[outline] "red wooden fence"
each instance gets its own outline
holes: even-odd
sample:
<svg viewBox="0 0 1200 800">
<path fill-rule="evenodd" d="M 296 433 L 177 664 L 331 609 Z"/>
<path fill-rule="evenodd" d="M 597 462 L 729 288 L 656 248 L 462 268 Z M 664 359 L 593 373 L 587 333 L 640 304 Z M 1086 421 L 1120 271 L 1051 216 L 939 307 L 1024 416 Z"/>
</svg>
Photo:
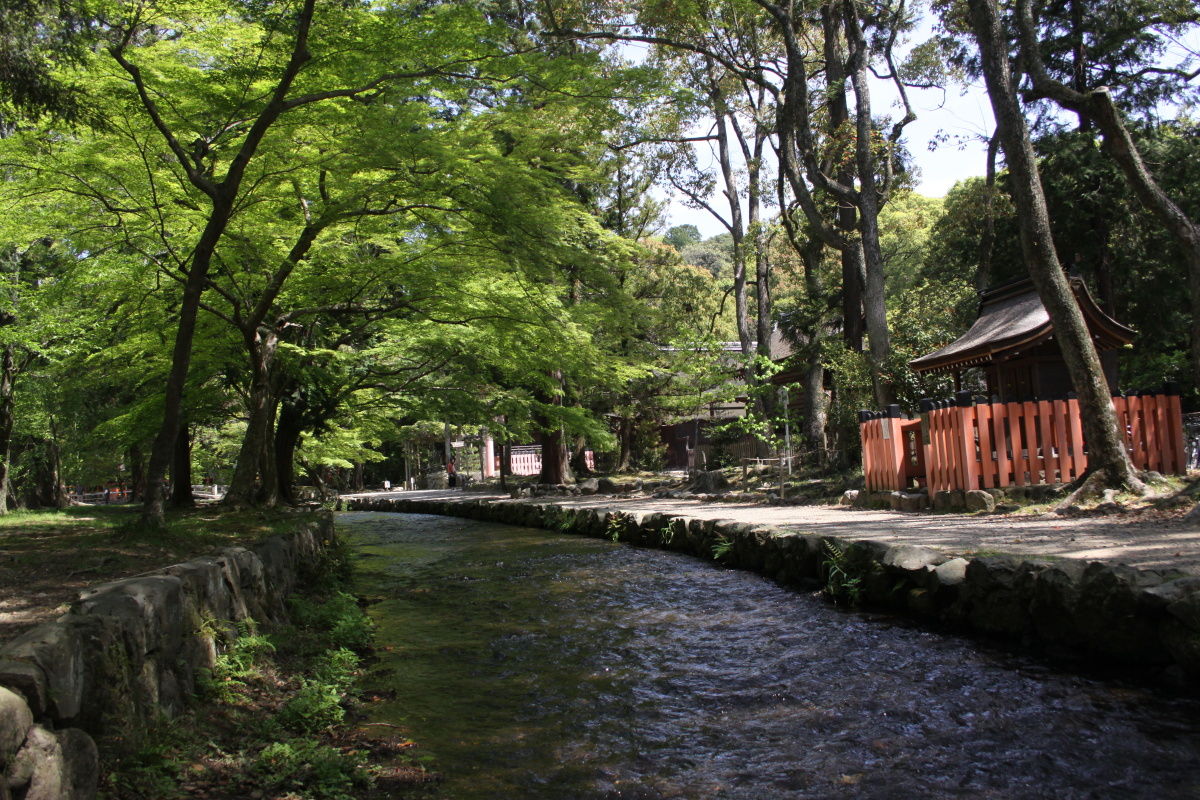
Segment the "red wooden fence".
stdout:
<svg viewBox="0 0 1200 800">
<path fill-rule="evenodd" d="M 866 488 L 873 491 L 896 490 L 920 485 L 931 491 L 1068 483 L 1084 474 L 1087 459 L 1078 402 L 1075 398 L 997 403 L 976 403 L 969 393 L 961 393 L 956 401 L 921 401 L 921 416 L 913 421 L 902 418 L 898 406 L 890 406 L 887 412 L 860 412 L 860 423 Z M 1134 467 L 1181 475 L 1186 471 L 1180 399 L 1177 393 L 1114 396 L 1113 403 Z"/>
</svg>

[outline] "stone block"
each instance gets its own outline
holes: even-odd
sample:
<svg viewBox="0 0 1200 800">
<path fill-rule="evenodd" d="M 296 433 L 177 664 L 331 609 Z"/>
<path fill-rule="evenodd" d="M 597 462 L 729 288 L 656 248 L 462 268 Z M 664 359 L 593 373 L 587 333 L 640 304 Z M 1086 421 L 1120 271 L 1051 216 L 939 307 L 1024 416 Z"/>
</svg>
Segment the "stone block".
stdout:
<svg viewBox="0 0 1200 800">
<path fill-rule="evenodd" d="M 46 713 L 57 721 L 73 720 L 79 713 L 82 706 L 86 676 L 80 639 L 74 627 L 50 621 L 31 629 L 0 650 L 0 658 L 36 665 L 45 677 Z"/>
<path fill-rule="evenodd" d="M 725 491 L 729 486 L 728 481 L 723 473 L 718 470 L 697 473 L 690 486 L 691 490 L 698 493 L 710 493 Z"/>
<path fill-rule="evenodd" d="M 938 583 L 942 586 L 958 586 L 964 582 L 969 562 L 966 558 L 957 557 L 936 566 L 933 571 Z"/>
<path fill-rule="evenodd" d="M 1167 581 L 1157 585 L 1143 589 L 1139 598 L 1141 602 L 1151 608 L 1163 610 L 1174 607 L 1173 615 L 1200 632 L 1200 617 L 1194 617 L 1191 612 L 1193 601 L 1200 606 L 1200 576 L 1190 576 Z"/>
<path fill-rule="evenodd" d="M 114 617 L 124 621 L 123 629 L 132 637 L 128 650 L 132 657 L 139 659 L 149 652 L 173 652 L 178 649 L 183 636 L 182 603 L 182 579 L 169 575 L 151 575 L 108 583 L 82 592 L 79 600 L 72 606 L 72 613 L 80 616 L 93 615 Z"/>
<path fill-rule="evenodd" d="M 12 757 L 22 746 L 33 723 L 33 715 L 24 698 L 19 694 L 0 685 L 0 771 L 1 773 Z"/>
<path fill-rule="evenodd" d="M 99 762 L 97 746 L 90 736 L 82 730 L 75 728 L 66 728 L 56 732 L 63 756 L 65 782 L 69 790 L 65 796 L 71 800 L 92 800 L 96 797 L 99 779 Z"/>
<path fill-rule="evenodd" d="M 978 512 L 991 512 L 995 510 L 996 504 L 996 499 L 992 494 L 986 491 L 978 490 L 970 490 L 965 493 L 965 503 L 967 511 Z"/>
<path fill-rule="evenodd" d="M 927 494 L 923 492 L 901 492 L 899 510 L 909 512 L 918 512 L 927 508 L 929 504 L 929 499 Z"/>
<path fill-rule="evenodd" d="M 1028 584 L 1033 580 L 1034 565 L 1014 557 L 997 556 L 974 559 L 968 563 L 964 582 L 960 585 L 960 599 L 965 605 L 971 623 L 980 630 L 1019 637 L 1030 628 Z"/>
<path fill-rule="evenodd" d="M 69 779 L 60 742 L 54 733 L 39 725 L 34 725 L 29 731 L 26 741 L 14 758 L 7 772 L 6 777 L 9 789 L 24 800 L 71 800 Z"/>
<path fill-rule="evenodd" d="M 922 572 L 946 561 L 946 555 L 933 549 L 920 546 L 903 544 L 889 546 L 881 559 L 883 566 L 906 572 Z"/>
<path fill-rule="evenodd" d="M 934 496 L 932 502 L 934 510 L 945 511 L 963 510 L 966 506 L 965 497 L 965 493 L 961 490 L 944 491 L 938 491 Z"/>
<path fill-rule="evenodd" d="M 42 669 L 35 664 L 6 659 L 0 650 L 0 685 L 6 686 L 20 694 L 28 705 L 35 719 L 39 719 L 47 715 L 49 702 L 46 677 Z"/>
</svg>

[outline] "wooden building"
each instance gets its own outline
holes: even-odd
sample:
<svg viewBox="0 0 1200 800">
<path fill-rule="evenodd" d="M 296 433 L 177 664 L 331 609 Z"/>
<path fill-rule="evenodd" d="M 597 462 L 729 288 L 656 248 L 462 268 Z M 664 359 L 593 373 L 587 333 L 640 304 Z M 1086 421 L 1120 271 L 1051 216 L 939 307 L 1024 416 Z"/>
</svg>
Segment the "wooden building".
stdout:
<svg viewBox="0 0 1200 800">
<path fill-rule="evenodd" d="M 1087 449 L 1079 406 L 1047 312 L 1028 278 L 984 293 L 976 321 L 962 337 L 939 350 L 909 362 L 914 371 L 953 373 L 958 393 L 952 400 L 922 400 L 919 416 L 905 419 L 897 405 L 881 412 L 859 413 L 865 483 L 869 490 L 899 490 L 921 486 L 930 492 L 1069 483 L 1087 473 Z M 1098 351 L 1113 395 L 1112 402 L 1131 460 L 1136 468 L 1182 474 L 1187 470 L 1178 389 L 1123 395 L 1116 393 L 1116 351 L 1133 341 L 1133 331 L 1100 310 L 1080 279 L 1071 278 L 1071 285 Z M 962 391 L 962 372 L 975 367 L 983 371 L 989 397 L 977 397 L 972 389 Z"/>
<path fill-rule="evenodd" d="M 978 317 L 970 329 L 960 338 L 940 349 L 909 362 L 909 366 L 918 373 L 949 372 L 955 376 L 955 390 L 962 389 L 962 374 L 965 369 L 978 368 L 984 372 L 988 394 L 1005 402 L 1033 398 L 1063 398 L 1073 389 L 1049 316 L 1031 281 L 1024 279 L 987 292 L 981 296 Z M 1135 332 L 1110 317 L 1097 305 L 1081 279 L 1072 276 L 1070 283 L 1100 355 L 1109 386 L 1116 390 L 1117 351 L 1132 341 Z"/>
</svg>

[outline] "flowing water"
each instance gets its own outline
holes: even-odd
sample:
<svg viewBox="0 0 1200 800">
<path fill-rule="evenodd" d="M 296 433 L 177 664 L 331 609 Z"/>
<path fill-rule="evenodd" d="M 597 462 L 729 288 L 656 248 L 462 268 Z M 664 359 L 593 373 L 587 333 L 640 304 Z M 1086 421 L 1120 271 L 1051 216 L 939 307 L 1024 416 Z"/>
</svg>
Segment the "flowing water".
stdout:
<svg viewBox="0 0 1200 800">
<path fill-rule="evenodd" d="M 844 612 L 745 572 L 729 571 L 687 556 L 536 530 L 425 515 L 356 513 L 340 516 L 341 529 L 359 555 L 363 591 L 384 599 L 372 607 L 382 659 L 371 685 L 395 691 L 395 698 L 374 706 L 374 720 L 402 724 L 445 778 L 436 797 L 458 800 L 588 800 L 604 798 L 940 798 L 1200 798 L 1200 703 L 1063 674 L 964 640 L 914 629 L 880 617 Z"/>
</svg>

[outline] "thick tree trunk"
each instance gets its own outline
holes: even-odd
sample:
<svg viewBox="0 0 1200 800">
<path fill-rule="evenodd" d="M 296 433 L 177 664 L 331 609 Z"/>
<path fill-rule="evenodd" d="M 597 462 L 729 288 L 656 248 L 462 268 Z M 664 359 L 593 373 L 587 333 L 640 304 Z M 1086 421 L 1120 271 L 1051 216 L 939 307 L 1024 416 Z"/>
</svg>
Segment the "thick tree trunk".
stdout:
<svg viewBox="0 0 1200 800">
<path fill-rule="evenodd" d="M 882 377 L 890 347 L 884 292 L 885 270 L 879 237 L 878 217 L 882 204 L 875 182 L 878 170 L 873 149 L 874 121 L 872 114 L 869 83 L 871 78 L 869 70 L 867 45 L 859 27 L 856 4 L 846 3 L 844 14 L 850 51 L 849 72 L 855 95 L 855 159 L 859 180 L 859 227 L 861 231 L 865 272 L 863 303 L 867 334 L 869 341 L 869 362 L 877 407 L 883 408 L 892 402 L 894 395 L 891 383 Z"/>
<path fill-rule="evenodd" d="M 566 441 L 560 429 L 554 429 L 547 431 L 543 430 L 537 435 L 541 447 L 542 466 L 538 482 L 549 484 L 560 484 L 569 483 L 573 481 L 569 463 Z"/>
<path fill-rule="evenodd" d="M 1100 361 L 1083 317 L 1054 249 L 1049 218 L 1035 156 L 1024 117 L 1009 79 L 1007 39 L 1001 27 L 996 0 L 969 0 L 971 24 L 980 48 L 985 79 L 1011 177 L 1012 192 L 1017 209 L 1022 249 L 1029 273 L 1047 311 L 1079 400 L 1088 452 L 1088 471 L 1100 473 L 1106 485 L 1145 488 L 1134 472 L 1125 449 Z"/>
<path fill-rule="evenodd" d="M 632 418 L 623 416 L 619 419 L 618 426 L 619 455 L 616 467 L 617 472 L 629 472 L 632 468 L 633 451 L 632 444 L 633 438 L 634 422 Z"/>
<path fill-rule="evenodd" d="M 186 419 L 181 425 L 176 441 L 175 450 L 171 471 L 171 505 L 175 508 L 193 508 L 195 504 L 192 490 L 191 449 L 191 437 L 188 424 Z"/>
<path fill-rule="evenodd" d="M 864 344 L 863 287 L 865 276 L 861 242 L 852 234 L 858 227 L 857 209 L 851 202 L 838 202 L 837 226 L 847 241 L 841 249 L 842 271 L 842 288 L 843 340 L 848 350 L 861 352 Z M 822 25 L 827 94 L 828 132 L 831 137 L 838 137 L 849 120 L 849 106 L 846 98 L 847 86 L 845 70 L 845 56 L 838 16 L 831 5 L 825 4 L 820 9 Z M 836 171 L 837 181 L 846 187 L 854 184 L 854 170 L 843 160 L 843 166 Z"/>
<path fill-rule="evenodd" d="M 275 444 L 274 449 L 276 481 L 278 488 L 279 502 L 288 505 L 296 504 L 295 485 L 295 455 L 302 431 L 301 412 L 293 402 L 282 402 L 280 409 L 275 434 Z"/>
<path fill-rule="evenodd" d="M 274 332 L 262 328 L 244 333 L 252 377 L 248 400 L 248 422 L 235 469 L 224 503 L 233 506 L 250 506 L 260 502 L 259 480 L 266 464 L 265 457 L 274 432 L 271 428 L 273 404 L 271 372 L 278 340 Z"/>
</svg>

